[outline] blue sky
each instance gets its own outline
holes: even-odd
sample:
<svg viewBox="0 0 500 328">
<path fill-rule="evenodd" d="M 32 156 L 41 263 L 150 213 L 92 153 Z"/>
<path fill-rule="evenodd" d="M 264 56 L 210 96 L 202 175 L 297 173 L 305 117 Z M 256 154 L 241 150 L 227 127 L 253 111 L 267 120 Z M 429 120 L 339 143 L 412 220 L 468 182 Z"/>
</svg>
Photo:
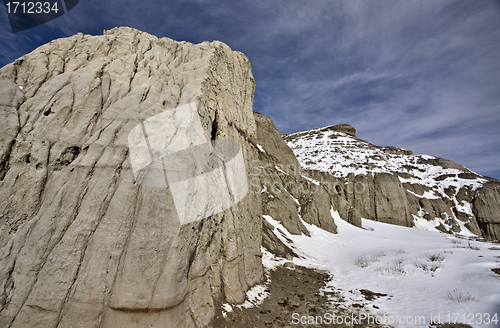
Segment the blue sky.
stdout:
<svg viewBox="0 0 500 328">
<path fill-rule="evenodd" d="M 391 145 L 413 150 L 416 154 L 430 154 L 453 160 L 481 174 L 500 179 L 500 0 L 264 0 L 218 1 L 198 0 L 182 1 L 80 0 L 79 4 L 65 15 L 43 25 L 13 34 L 4 9 L 0 10 L 0 67 L 52 40 L 80 32 L 94 35 L 117 26 L 130 26 L 157 36 L 193 42 L 219 40 L 250 57 L 257 86 L 253 109 L 273 118 L 281 134 L 341 123 L 353 124 L 359 137 L 381 146 Z"/>
</svg>

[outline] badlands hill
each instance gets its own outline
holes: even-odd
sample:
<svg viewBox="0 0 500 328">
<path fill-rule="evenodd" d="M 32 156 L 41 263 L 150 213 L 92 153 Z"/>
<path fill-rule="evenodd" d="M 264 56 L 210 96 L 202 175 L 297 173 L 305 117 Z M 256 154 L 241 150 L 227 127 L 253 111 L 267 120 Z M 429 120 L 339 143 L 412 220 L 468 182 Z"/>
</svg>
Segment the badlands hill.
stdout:
<svg viewBox="0 0 500 328">
<path fill-rule="evenodd" d="M 408 226 L 419 224 L 498 240 L 499 206 L 498 183 L 474 174 L 455 164 L 433 157 L 413 157 L 398 149 L 381 149 L 355 138 L 352 127 L 328 128 L 286 136 L 291 151 L 270 118 L 251 110 L 255 85 L 248 59 L 219 41 L 191 44 L 157 37 L 123 26 L 96 36 L 79 34 L 50 42 L 0 69 L 0 327 L 208 327 L 224 303 L 244 303 L 248 289 L 264 280 L 263 249 L 288 259 L 296 255 L 270 222 L 279 222 L 289 234 L 309 236 L 311 225 L 330 233 L 338 232 L 332 209 L 345 221 L 360 227 L 361 217 Z M 348 162 L 348 156 L 364 158 L 363 164 Z M 332 161 L 345 157 L 341 165 Z"/>
<path fill-rule="evenodd" d="M 379 147 L 356 137 L 354 128 L 344 124 L 285 135 L 284 139 L 291 148 L 304 169 L 325 185 L 337 188 L 341 196 L 359 211 L 361 217 L 377 221 L 440 231 L 484 238 L 490 240 L 500 240 L 500 181 L 480 175 L 456 163 L 439 157 L 426 155 L 414 155 L 411 151 L 393 147 Z"/>
</svg>

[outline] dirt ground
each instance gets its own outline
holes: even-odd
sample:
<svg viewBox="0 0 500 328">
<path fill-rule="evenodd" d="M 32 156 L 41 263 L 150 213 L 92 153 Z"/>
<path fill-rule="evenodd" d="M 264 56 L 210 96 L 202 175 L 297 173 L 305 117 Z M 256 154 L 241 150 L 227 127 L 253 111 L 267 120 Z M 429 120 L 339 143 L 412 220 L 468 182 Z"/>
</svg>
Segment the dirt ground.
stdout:
<svg viewBox="0 0 500 328">
<path fill-rule="evenodd" d="M 300 327 L 353 327 L 357 328 L 366 327 L 383 327 L 375 324 L 357 324 L 351 325 L 331 323 L 333 317 L 327 317 L 327 313 L 337 316 L 351 317 L 353 313 L 359 313 L 359 309 L 354 308 L 352 313 L 341 312 L 332 306 L 328 299 L 333 293 L 320 293 L 320 289 L 324 287 L 329 276 L 325 273 L 303 267 L 280 267 L 270 273 L 271 282 L 268 286 L 269 295 L 259 306 L 247 309 L 240 309 L 236 307 L 224 317 L 221 310 L 211 324 L 213 328 L 272 328 L 277 327 L 281 328 Z M 378 297 L 385 295 L 365 291 L 363 293 L 367 299 Z M 314 324 L 310 324 L 310 320 L 314 320 Z"/>
</svg>

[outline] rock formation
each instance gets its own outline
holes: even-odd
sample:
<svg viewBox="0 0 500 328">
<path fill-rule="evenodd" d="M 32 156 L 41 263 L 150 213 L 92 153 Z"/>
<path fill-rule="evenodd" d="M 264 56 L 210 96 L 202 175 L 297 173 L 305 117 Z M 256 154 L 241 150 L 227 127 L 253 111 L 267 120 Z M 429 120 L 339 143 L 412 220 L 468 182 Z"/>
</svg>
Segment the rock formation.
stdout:
<svg viewBox="0 0 500 328">
<path fill-rule="evenodd" d="M 252 184 L 246 198 L 229 209 L 199 221 L 180 226 L 171 191 L 167 188 L 143 187 L 134 177 L 129 154 L 128 135 L 133 128 L 149 117 L 186 104 L 195 103 L 206 140 L 217 139 L 233 140 L 241 144 L 247 163 L 258 157 L 258 151 L 246 141 L 257 133 L 252 110 L 254 83 L 248 58 L 219 42 L 192 44 L 159 38 L 128 28 L 116 28 L 99 36 L 79 35 L 53 41 L 0 69 L 2 118 L 0 204 L 0 327 L 204 327 L 211 321 L 217 304 L 223 301 L 239 303 L 245 299 L 245 291 L 262 279 L 260 185 Z"/>
</svg>

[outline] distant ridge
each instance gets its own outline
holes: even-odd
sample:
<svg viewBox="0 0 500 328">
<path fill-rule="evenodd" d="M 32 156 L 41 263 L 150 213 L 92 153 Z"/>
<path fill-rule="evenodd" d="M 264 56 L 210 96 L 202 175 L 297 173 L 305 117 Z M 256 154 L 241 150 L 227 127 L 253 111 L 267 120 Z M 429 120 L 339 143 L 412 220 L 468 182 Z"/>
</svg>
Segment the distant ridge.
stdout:
<svg viewBox="0 0 500 328">
<path fill-rule="evenodd" d="M 355 129 L 347 123 L 283 135 L 284 139 L 292 150 L 303 168 L 318 179 L 335 180 L 339 186 L 353 186 L 357 184 L 359 188 L 343 188 L 341 195 L 360 212 L 361 217 L 373 220 L 453 233 L 475 236 L 491 240 L 500 240 L 500 184 L 498 180 L 482 176 L 454 162 L 438 157 L 426 155 L 413 155 L 412 151 L 391 146 L 387 147 L 376 146 L 355 136 Z"/>
</svg>

